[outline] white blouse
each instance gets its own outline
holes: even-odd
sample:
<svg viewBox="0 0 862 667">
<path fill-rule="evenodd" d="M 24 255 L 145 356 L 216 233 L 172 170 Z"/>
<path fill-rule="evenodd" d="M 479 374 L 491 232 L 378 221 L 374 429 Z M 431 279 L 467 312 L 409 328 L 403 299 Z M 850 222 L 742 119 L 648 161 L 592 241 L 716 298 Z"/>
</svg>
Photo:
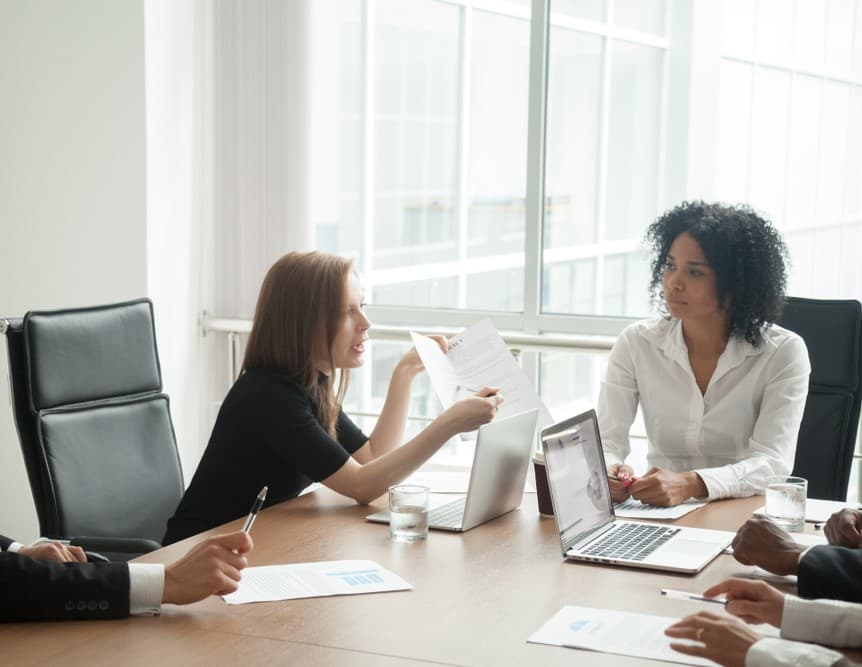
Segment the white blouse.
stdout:
<svg viewBox="0 0 862 667">
<path fill-rule="evenodd" d="M 764 638 L 755 643 L 748 651 L 745 661 L 746 667 L 776 667 L 788 665 L 804 665 L 814 667 L 827 667 L 853 664 L 840 653 L 823 647 L 800 642 L 815 642 L 840 647 L 862 647 L 862 605 L 834 600 L 804 600 L 787 594 L 784 603 L 780 638 Z"/>
<path fill-rule="evenodd" d="M 623 462 L 630 451 L 629 434 L 640 401 L 648 439 L 648 464 L 677 472 L 695 470 L 704 481 L 710 499 L 747 496 L 764 492 L 767 475 L 789 473 L 793 466 L 798 432 L 807 395 L 810 367 L 806 345 L 797 334 L 772 324 L 765 332 L 757 348 L 738 336 L 731 336 L 703 395 L 698 387 L 690 365 L 680 320 L 655 319 L 636 322 L 622 331 L 611 352 L 598 403 L 597 410 L 607 466 Z"/>
</svg>

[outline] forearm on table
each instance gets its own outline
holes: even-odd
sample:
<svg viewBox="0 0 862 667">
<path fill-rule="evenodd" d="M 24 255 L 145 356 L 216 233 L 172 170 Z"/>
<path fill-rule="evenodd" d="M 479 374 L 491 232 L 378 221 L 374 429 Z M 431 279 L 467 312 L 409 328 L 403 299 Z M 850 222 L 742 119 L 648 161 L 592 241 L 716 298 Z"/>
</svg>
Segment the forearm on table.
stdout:
<svg viewBox="0 0 862 667">
<path fill-rule="evenodd" d="M 396 484 L 414 472 L 438 450 L 450 438 L 456 434 L 456 430 L 444 414 L 431 423 L 420 433 L 402 446 L 394 449 L 363 465 L 350 460 L 335 474 L 323 481 L 324 485 L 338 492 L 353 498 L 361 504 L 368 503 L 384 494 L 391 485 Z"/>
</svg>

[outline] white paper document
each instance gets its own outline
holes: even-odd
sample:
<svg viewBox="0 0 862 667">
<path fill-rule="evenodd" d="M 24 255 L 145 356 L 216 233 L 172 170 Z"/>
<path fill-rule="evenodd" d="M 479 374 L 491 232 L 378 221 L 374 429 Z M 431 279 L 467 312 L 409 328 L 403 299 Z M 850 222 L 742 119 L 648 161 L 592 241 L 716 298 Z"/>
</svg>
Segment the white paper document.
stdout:
<svg viewBox="0 0 862 667">
<path fill-rule="evenodd" d="M 429 376 L 432 385 L 444 409 L 461 399 L 473 394 L 484 386 L 499 387 L 504 400 L 498 411 L 499 418 L 521 413 L 535 408 L 539 409 L 537 428 L 553 423 L 553 418 L 538 396 L 535 389 L 508 349 L 491 321 L 486 319 L 464 330 L 449 341 L 449 352 L 445 355 L 433 339 L 411 332 L 411 338 Z"/>
<path fill-rule="evenodd" d="M 845 508 L 862 509 L 858 504 L 845 502 L 809 498 L 806 499 L 805 522 L 824 522 L 828 520 L 832 514 Z M 762 515 L 766 514 L 765 506 L 762 506 L 752 513 Z"/>
<path fill-rule="evenodd" d="M 408 590 L 413 587 L 401 578 L 372 561 L 364 560 L 342 560 L 253 567 L 249 567 L 242 571 L 242 577 L 237 591 L 222 597 L 229 604 L 238 604 L 314 597 Z"/>
<path fill-rule="evenodd" d="M 626 501 L 614 503 L 614 512 L 617 517 L 640 519 L 677 519 L 700 507 L 704 506 L 706 502 L 691 500 L 675 506 L 667 507 L 662 507 L 644 504 L 633 498 L 628 498 Z"/>
<path fill-rule="evenodd" d="M 664 635 L 664 630 L 680 619 L 676 618 L 583 607 L 565 606 L 529 638 L 527 642 L 547 644 L 692 665 L 714 665 L 714 662 L 674 651 L 670 648 L 671 638 Z M 675 643 L 694 643 L 679 639 L 673 639 Z"/>
</svg>

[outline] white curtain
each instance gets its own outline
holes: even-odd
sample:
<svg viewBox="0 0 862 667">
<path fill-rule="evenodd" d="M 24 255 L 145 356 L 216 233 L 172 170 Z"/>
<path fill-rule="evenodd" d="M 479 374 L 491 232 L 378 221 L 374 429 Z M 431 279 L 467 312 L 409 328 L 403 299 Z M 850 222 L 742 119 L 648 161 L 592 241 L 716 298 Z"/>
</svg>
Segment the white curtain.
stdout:
<svg viewBox="0 0 862 667">
<path fill-rule="evenodd" d="M 310 0 L 196 0 L 178 3 L 173 0 L 147 0 L 145 7 L 146 42 L 148 291 L 155 304 L 158 340 L 166 390 L 169 395 L 186 482 L 190 480 L 208 438 L 219 404 L 230 385 L 226 362 L 226 341 L 223 334 L 201 335 L 201 313 L 232 317 L 251 317 L 262 277 L 273 261 L 287 251 L 311 249 L 312 237 L 309 215 L 309 99 L 308 52 Z"/>
</svg>

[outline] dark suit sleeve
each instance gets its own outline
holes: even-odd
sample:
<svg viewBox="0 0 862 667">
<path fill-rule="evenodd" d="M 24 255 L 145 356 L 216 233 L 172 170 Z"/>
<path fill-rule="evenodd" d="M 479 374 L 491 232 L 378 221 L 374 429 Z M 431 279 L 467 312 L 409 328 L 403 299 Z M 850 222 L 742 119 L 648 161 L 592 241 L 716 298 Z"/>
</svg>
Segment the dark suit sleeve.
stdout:
<svg viewBox="0 0 862 667">
<path fill-rule="evenodd" d="M 800 597 L 811 598 L 826 598 L 856 602 L 862 602 L 862 550 L 828 545 L 812 547 L 799 563 L 798 572 L 798 589 Z"/>
<path fill-rule="evenodd" d="M 48 620 L 53 619 L 97 619 L 125 617 L 129 615 L 129 594 L 130 590 L 129 569 L 125 563 L 60 563 L 33 559 L 13 553 L 3 552 L 0 556 L 0 621 Z"/>
<path fill-rule="evenodd" d="M 6 551 L 9 547 L 9 546 L 15 541 L 2 535 L 0 535 L 0 551 Z"/>
</svg>

